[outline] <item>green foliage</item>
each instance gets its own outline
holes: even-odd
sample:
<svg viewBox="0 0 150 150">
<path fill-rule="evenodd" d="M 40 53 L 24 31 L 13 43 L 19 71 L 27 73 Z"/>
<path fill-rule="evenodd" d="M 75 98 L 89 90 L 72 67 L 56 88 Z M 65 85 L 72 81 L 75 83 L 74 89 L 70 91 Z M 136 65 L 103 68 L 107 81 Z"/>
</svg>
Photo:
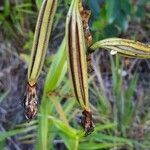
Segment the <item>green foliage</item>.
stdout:
<svg viewBox="0 0 150 150">
<path fill-rule="evenodd" d="M 66 74 L 67 68 L 66 56 L 65 45 L 66 47 L 65 38 L 62 42 L 62 43 L 58 51 L 58 52 L 55 57 L 52 64 L 51 65 L 50 70 L 48 72 L 45 84 L 45 92 L 47 93 L 56 89 L 63 79 L 65 74 Z"/>
<path fill-rule="evenodd" d="M 25 14 L 32 15 L 33 15 L 33 11 L 31 9 L 31 5 L 30 3 L 26 3 L 20 4 L 17 2 L 14 4 L 12 4 L 9 0 L 5 0 L 4 3 L 3 7 L 2 5 L 2 10 L 0 12 L 0 22 L 1 28 L 3 25 L 4 33 L 7 33 L 7 36 L 17 38 L 17 36 L 16 32 L 20 34 L 24 34 L 24 28 Z"/>
<path fill-rule="evenodd" d="M 46 147 L 44 147 L 48 145 L 47 137 L 48 139 L 48 131 L 50 128 L 48 126 L 48 115 L 50 115 L 52 107 L 50 107 L 50 101 L 48 97 L 48 95 L 49 93 L 54 91 L 60 82 L 63 78 L 66 72 L 67 67 L 66 69 L 65 51 L 65 42 L 63 39 L 63 41 L 58 52 L 55 57 L 53 63 L 52 63 L 48 73 L 47 76 L 44 88 L 44 94 L 42 99 L 41 110 L 40 112 L 41 116 L 39 119 L 39 139 L 42 139 L 38 141 L 39 145 L 39 149 L 46 149 Z M 54 84 L 51 84 L 52 83 Z M 51 126 L 51 123 L 50 124 Z"/>
<path fill-rule="evenodd" d="M 139 21 L 144 19 L 144 15 L 145 13 L 144 6 L 149 3 L 148 2 L 147 0 L 143 1 L 138 1 L 137 4 L 132 2 L 133 1 L 125 0 L 106 0 L 106 1 L 97 0 L 91 1 L 89 0 L 89 7 L 91 8 L 93 17 L 91 29 L 94 33 L 93 35 L 95 39 L 95 41 L 97 41 L 101 39 L 117 36 L 121 34 L 122 32 L 126 32 L 127 29 L 131 20 L 139 20 Z M 100 2 L 99 1 L 104 5 L 99 5 Z"/>
<path fill-rule="evenodd" d="M 135 91 L 134 90 L 136 86 L 137 80 L 137 75 L 134 75 L 130 82 L 128 83 L 130 83 L 127 90 L 123 89 L 123 76 L 122 78 L 123 66 L 119 63 L 119 59 L 117 56 L 116 59 L 115 63 L 114 63 L 112 58 L 111 57 L 112 71 L 113 91 L 114 102 L 113 107 L 114 112 L 113 118 L 114 116 L 114 121 L 117 122 L 118 126 L 118 130 L 119 134 L 123 135 L 125 138 L 127 135 L 127 129 L 129 129 L 131 127 L 134 115 L 134 113 L 136 109 L 136 104 L 134 104 L 133 100 L 133 96 Z"/>
<path fill-rule="evenodd" d="M 89 136 L 85 137 L 77 120 L 78 120 L 81 113 L 78 109 L 75 99 L 70 94 L 70 88 L 68 78 L 66 74 L 67 70 L 65 46 L 65 40 L 63 40 L 58 50 L 54 56 L 49 67 L 44 86 L 44 91 L 42 97 L 38 118 L 31 122 L 19 125 L 15 129 L 11 129 L 8 131 L 1 132 L 0 137 L 0 149 L 3 149 L 5 140 L 9 137 L 20 134 L 18 140 L 23 143 L 29 142 L 32 139 L 36 140 L 35 144 L 37 149 L 42 150 L 55 149 L 55 144 L 60 144 L 65 145 L 66 148 L 70 150 L 74 149 L 78 150 L 87 148 L 91 150 L 100 149 L 117 149 L 121 148 L 132 149 L 138 147 L 138 149 L 145 149 L 150 147 L 149 142 L 150 137 L 148 134 L 143 142 L 131 139 L 128 135 L 130 134 L 130 129 L 138 111 L 139 103 L 134 101 L 134 96 L 138 81 L 138 75 L 134 74 L 132 78 L 128 82 L 128 89 L 124 88 L 123 84 L 125 80 L 122 74 L 123 70 L 123 63 L 120 62 L 120 58 L 117 56 L 114 58 L 110 57 L 111 67 L 112 94 L 113 100 L 113 107 L 110 103 L 107 96 L 105 88 L 101 80 L 99 86 L 96 82 L 95 79 L 91 77 L 89 81 L 90 85 L 90 91 L 92 96 L 91 100 L 96 99 L 95 105 L 91 102 L 94 110 L 94 114 L 97 119 L 95 131 Z M 139 5 L 134 7 L 134 10 L 131 9 L 132 5 L 131 1 L 119 0 L 106 0 L 101 8 L 98 7 L 99 1 L 97 0 L 89 0 L 88 4 L 91 8 L 93 13 L 92 24 L 92 30 L 94 34 L 94 40 L 100 39 L 106 37 L 116 36 L 127 29 L 130 17 L 137 17 L 139 13 L 141 13 L 140 20 L 143 16 L 141 11 L 146 1 L 141 2 Z M 22 23 L 22 20 L 24 23 L 24 13 L 33 14 L 31 7 L 31 0 L 26 0 L 26 4 L 11 6 L 9 1 L 6 0 L 1 14 L 0 12 L 0 24 L 6 27 L 8 33 L 8 29 L 12 34 L 16 30 L 20 33 L 24 34 Z M 28 40 L 24 45 L 24 49 L 30 49 L 33 37 L 33 32 L 30 30 L 27 36 Z M 42 0 L 36 0 L 36 6 L 39 10 Z M 0 103 L 8 94 L 7 91 L 0 99 Z M 100 76 L 101 74 L 99 67 L 96 70 Z M 145 118 L 149 117 L 149 109 L 147 115 Z M 57 22 L 61 15 L 58 14 L 59 18 L 55 21 Z M 70 2 L 66 0 L 67 5 Z M 10 17 L 11 21 L 6 18 Z M 142 107 L 143 103 L 139 105 Z"/>
</svg>

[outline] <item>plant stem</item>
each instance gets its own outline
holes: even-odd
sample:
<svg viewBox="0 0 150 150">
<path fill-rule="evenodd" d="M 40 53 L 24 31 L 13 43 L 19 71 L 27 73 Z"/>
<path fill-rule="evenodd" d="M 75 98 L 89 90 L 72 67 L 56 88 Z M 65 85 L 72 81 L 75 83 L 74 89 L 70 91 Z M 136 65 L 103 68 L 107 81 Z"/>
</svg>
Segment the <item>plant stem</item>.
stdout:
<svg viewBox="0 0 150 150">
<path fill-rule="evenodd" d="M 55 106 L 56 110 L 57 111 L 59 115 L 61 120 L 68 126 L 69 126 L 69 124 L 64 112 L 61 105 L 60 104 L 57 100 L 55 96 L 51 95 L 49 95 L 50 100 L 52 101 Z"/>
</svg>

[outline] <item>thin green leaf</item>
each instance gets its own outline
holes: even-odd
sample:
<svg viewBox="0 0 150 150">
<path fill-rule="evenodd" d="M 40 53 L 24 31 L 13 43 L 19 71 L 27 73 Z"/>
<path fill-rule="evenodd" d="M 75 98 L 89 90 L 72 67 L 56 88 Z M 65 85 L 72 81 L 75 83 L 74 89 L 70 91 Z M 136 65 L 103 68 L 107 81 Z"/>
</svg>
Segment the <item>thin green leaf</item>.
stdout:
<svg viewBox="0 0 150 150">
<path fill-rule="evenodd" d="M 32 127 L 18 129 L 13 129 L 15 130 L 1 132 L 0 137 L 0 141 L 2 141 L 7 138 L 11 136 L 13 136 L 17 134 L 25 133 L 32 130 L 36 128 L 36 126 L 30 126 Z"/>
<path fill-rule="evenodd" d="M 56 55 L 54 59 L 48 72 L 48 73 L 45 84 L 45 91 L 46 93 L 52 91 L 57 88 L 62 81 L 67 71 L 66 53 L 65 49 L 66 47 L 65 42 L 65 38 L 62 42 L 61 46 L 60 46 Z"/>
<path fill-rule="evenodd" d="M 85 150 L 85 148 L 88 148 L 90 150 L 97 150 L 104 149 L 115 148 L 119 147 L 123 145 L 122 143 L 89 143 L 88 142 L 80 144 L 79 150 Z"/>
</svg>

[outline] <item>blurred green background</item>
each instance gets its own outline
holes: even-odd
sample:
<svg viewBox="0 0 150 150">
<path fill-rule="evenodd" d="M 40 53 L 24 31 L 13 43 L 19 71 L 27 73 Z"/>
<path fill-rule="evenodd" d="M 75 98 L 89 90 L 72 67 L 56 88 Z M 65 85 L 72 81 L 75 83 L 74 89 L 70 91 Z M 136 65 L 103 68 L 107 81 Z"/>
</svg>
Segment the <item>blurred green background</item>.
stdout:
<svg viewBox="0 0 150 150">
<path fill-rule="evenodd" d="M 76 149 L 91 150 L 99 149 L 108 150 L 150 150 L 150 96 L 149 92 L 150 86 L 150 60 L 131 59 L 118 56 L 112 56 L 103 50 L 98 50 L 91 55 L 91 61 L 89 65 L 92 71 L 89 72 L 89 83 L 90 99 L 95 125 L 95 131 L 90 135 L 85 137 L 81 125 L 81 110 L 74 97 L 71 96 L 70 84 L 68 80 L 66 60 L 64 43 L 62 41 L 65 31 L 65 24 L 66 16 L 71 0 L 59 0 L 59 4 L 53 26 L 52 36 L 50 38 L 48 51 L 43 70 L 38 83 L 39 107 L 39 115 L 35 120 L 28 122 L 24 116 L 24 109 L 22 105 L 26 88 L 27 72 L 27 66 L 29 61 L 36 21 L 42 0 L 1 0 L 0 3 L 0 150 L 6 149 L 15 150 L 28 150 L 32 149 L 47 150 L 57 149 L 62 150 L 68 149 L 72 150 Z M 89 22 L 90 28 L 93 38 L 93 42 L 110 37 L 121 37 L 140 41 L 144 43 L 149 43 L 150 39 L 150 0 L 84 0 L 84 7 L 91 10 L 92 14 Z M 52 93 L 48 97 L 47 92 Z"/>
</svg>

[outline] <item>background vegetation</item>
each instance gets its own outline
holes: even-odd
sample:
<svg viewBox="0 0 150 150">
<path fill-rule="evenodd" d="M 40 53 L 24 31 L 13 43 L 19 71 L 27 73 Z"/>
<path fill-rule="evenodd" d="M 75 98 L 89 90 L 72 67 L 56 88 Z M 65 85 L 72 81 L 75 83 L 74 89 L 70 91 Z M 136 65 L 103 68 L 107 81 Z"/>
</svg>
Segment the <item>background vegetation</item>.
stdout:
<svg viewBox="0 0 150 150">
<path fill-rule="evenodd" d="M 94 115 L 95 129 L 91 135 L 85 137 L 80 123 L 81 117 L 81 111 L 76 101 L 72 96 L 68 80 L 65 51 L 63 40 L 66 15 L 71 0 L 60 0 L 51 37 L 43 71 L 40 77 L 38 85 L 39 101 L 39 114 L 37 118 L 31 122 L 27 122 L 24 116 L 24 109 L 22 105 L 25 89 L 26 81 L 27 65 L 29 60 L 32 44 L 36 20 L 41 4 L 42 0 L 2 0 L 0 3 L 0 149 L 22 150 L 23 149 L 51 149 L 87 149 L 91 150 L 98 149 L 123 149 L 128 150 L 132 149 L 141 150 L 150 150 L 150 96 L 149 92 L 150 86 L 150 61 L 146 60 L 130 59 L 117 56 L 112 56 L 103 50 L 99 50 L 91 55 L 91 66 L 89 63 L 89 73 L 90 97 L 91 107 Z M 94 41 L 110 37 L 122 37 L 140 41 L 146 43 L 150 41 L 150 0 L 84 0 L 85 7 L 91 9 L 92 13 L 90 20 L 90 26 Z"/>
</svg>

